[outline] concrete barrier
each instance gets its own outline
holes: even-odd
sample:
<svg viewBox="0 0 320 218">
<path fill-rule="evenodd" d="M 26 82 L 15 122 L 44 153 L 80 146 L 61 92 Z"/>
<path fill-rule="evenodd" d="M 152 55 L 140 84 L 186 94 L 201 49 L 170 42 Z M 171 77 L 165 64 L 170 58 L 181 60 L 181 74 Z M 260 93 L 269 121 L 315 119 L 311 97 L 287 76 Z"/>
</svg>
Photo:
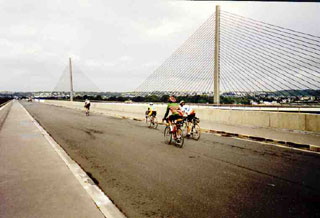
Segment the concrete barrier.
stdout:
<svg viewBox="0 0 320 218">
<path fill-rule="evenodd" d="M 270 113 L 270 127 L 273 128 L 289 129 L 294 130 L 306 130 L 306 121 L 305 123 L 306 118 L 306 114 L 300 113 Z"/>
<path fill-rule="evenodd" d="M 305 130 L 308 131 L 320 132 L 320 115 L 310 114 L 306 114 L 305 121 Z"/>
<path fill-rule="evenodd" d="M 0 107 L 0 130 L 10 110 L 11 104 L 12 106 L 12 101 L 8 101 L 10 102 L 7 102 Z"/>
<path fill-rule="evenodd" d="M 208 106 L 193 106 L 197 113 L 197 115 L 200 119 L 202 123 L 202 127 L 210 129 L 210 124 L 217 123 L 240 126 L 271 128 L 307 131 L 316 132 L 320 132 L 320 115 L 316 114 L 300 113 L 277 112 L 255 111 L 234 110 L 211 108 Z M 132 103 L 128 104 L 124 103 L 92 103 L 91 111 L 105 114 L 113 116 L 125 116 L 140 119 L 144 119 L 144 114 L 149 104 L 140 104 Z M 71 108 L 83 110 L 84 103 L 82 102 L 59 101 L 53 100 L 45 100 L 44 103 Z M 158 114 L 158 118 L 161 119 L 164 115 L 166 108 L 166 104 L 155 104 Z"/>
</svg>

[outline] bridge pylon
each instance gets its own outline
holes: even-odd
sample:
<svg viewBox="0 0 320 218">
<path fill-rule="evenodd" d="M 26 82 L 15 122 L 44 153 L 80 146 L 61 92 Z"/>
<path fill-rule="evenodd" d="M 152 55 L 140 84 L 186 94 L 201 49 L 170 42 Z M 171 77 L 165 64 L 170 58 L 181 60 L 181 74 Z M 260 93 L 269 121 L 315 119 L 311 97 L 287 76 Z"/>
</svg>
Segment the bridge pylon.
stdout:
<svg viewBox="0 0 320 218">
<path fill-rule="evenodd" d="M 72 64 L 70 56 L 69 58 L 69 65 L 70 79 L 70 101 L 73 101 L 73 91 L 74 93 L 73 88 L 73 84 L 72 69 Z"/>
<path fill-rule="evenodd" d="M 216 14 L 215 23 L 215 44 L 214 63 L 214 98 L 213 100 L 214 104 L 220 104 L 220 53 L 219 55 L 220 51 L 220 6 L 218 5 L 216 5 L 216 11 L 215 16 Z"/>
</svg>

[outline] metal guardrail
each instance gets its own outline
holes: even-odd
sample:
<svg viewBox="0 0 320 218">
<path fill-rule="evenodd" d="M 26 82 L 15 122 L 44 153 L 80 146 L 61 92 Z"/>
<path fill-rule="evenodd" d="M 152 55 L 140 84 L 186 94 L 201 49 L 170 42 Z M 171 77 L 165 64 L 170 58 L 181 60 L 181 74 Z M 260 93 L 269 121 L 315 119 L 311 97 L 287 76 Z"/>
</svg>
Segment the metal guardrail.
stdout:
<svg viewBox="0 0 320 218">
<path fill-rule="evenodd" d="M 244 107 L 238 106 L 239 107 L 228 106 L 214 106 L 215 108 L 220 109 L 237 110 L 256 111 L 262 111 L 281 112 L 295 112 L 314 113 L 320 113 L 320 107 L 289 107 L 281 106 L 283 107 L 275 106 L 271 107 L 261 106 Z"/>
<path fill-rule="evenodd" d="M 279 112 L 285 112 L 306 113 L 320 113 L 320 106 L 318 107 L 297 107 L 291 106 L 293 107 L 283 106 L 270 106 L 266 105 L 256 106 L 250 105 L 246 106 L 242 105 L 222 105 L 204 104 L 186 103 L 193 106 L 200 106 L 204 108 L 210 108 L 226 110 L 237 110 L 254 111 L 258 111 Z M 133 104 L 131 105 L 137 104 L 135 105 L 144 104 L 148 104 L 148 102 L 129 102 L 131 103 L 121 102 L 101 101 L 93 101 L 91 102 L 100 103 L 123 104 Z M 167 103 L 158 102 L 154 102 L 154 104 L 165 105 L 167 105 Z"/>
</svg>

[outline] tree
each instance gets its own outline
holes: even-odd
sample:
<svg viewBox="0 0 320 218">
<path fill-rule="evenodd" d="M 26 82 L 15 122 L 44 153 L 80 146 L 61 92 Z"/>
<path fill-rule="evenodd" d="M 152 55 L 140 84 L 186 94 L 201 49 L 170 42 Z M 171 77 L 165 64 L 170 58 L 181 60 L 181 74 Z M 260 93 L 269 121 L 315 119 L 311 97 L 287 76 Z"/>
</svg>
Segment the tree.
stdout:
<svg viewBox="0 0 320 218">
<path fill-rule="evenodd" d="M 161 102 L 167 102 L 169 97 L 169 95 L 162 95 L 160 99 Z"/>
<path fill-rule="evenodd" d="M 101 95 L 97 95 L 95 98 L 96 100 L 100 100 L 101 101 L 102 100 L 102 96 Z"/>
<path fill-rule="evenodd" d="M 230 97 L 226 96 L 225 98 L 225 96 L 221 96 L 220 100 L 222 104 L 233 104 L 235 101 L 234 97 Z"/>
<path fill-rule="evenodd" d="M 159 102 L 160 100 L 158 96 L 154 95 L 149 95 L 145 97 L 145 102 Z"/>
</svg>

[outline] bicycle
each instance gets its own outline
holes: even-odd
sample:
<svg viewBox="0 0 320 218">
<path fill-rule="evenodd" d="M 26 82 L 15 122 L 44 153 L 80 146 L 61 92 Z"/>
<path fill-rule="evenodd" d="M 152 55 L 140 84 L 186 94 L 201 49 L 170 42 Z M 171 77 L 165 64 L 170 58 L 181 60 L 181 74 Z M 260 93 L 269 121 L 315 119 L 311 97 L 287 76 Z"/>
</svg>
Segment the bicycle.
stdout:
<svg viewBox="0 0 320 218">
<path fill-rule="evenodd" d="M 200 128 L 200 124 L 199 126 L 200 120 L 200 119 L 196 117 L 194 117 L 191 122 L 192 124 L 191 128 L 190 135 L 194 140 L 198 141 L 200 138 L 201 133 Z M 188 126 L 190 122 L 185 118 L 184 120 L 183 129 L 183 136 L 186 137 L 187 137 L 187 126 Z"/>
<path fill-rule="evenodd" d="M 175 145 L 180 148 L 182 148 L 184 143 L 184 139 L 182 130 L 183 122 L 184 122 L 183 119 L 177 119 L 176 121 L 172 122 L 173 129 L 172 133 L 170 130 L 170 126 L 168 122 L 168 120 L 166 120 L 167 122 L 166 126 L 164 130 L 164 135 L 165 141 L 167 144 L 171 144 L 174 140 Z"/>
<path fill-rule="evenodd" d="M 154 128 L 155 130 L 158 126 L 158 121 L 156 117 L 157 116 L 150 115 L 152 116 L 146 115 L 146 123 L 149 128 Z"/>
<path fill-rule="evenodd" d="M 86 108 L 85 106 L 85 112 L 86 116 L 89 116 L 89 108 Z"/>
</svg>

